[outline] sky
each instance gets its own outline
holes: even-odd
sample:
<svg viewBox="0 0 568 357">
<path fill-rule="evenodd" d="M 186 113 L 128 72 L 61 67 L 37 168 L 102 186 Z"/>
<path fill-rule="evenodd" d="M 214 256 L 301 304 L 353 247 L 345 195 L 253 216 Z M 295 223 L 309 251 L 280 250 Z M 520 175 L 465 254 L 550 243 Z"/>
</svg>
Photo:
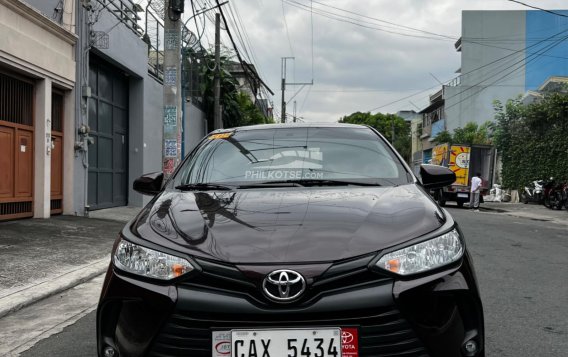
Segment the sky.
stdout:
<svg viewBox="0 0 568 357">
<path fill-rule="evenodd" d="M 254 64 L 263 80 L 275 94 L 267 98 L 274 103 L 275 118 L 281 116 L 281 57 L 295 57 L 287 61 L 286 83 L 314 82 L 311 86 L 288 85 L 286 89 L 287 113 L 293 115 L 296 100 L 296 116 L 306 122 L 333 122 L 356 111 L 394 113 L 400 110 L 420 110 L 428 105 L 428 96 L 440 88 L 440 82 L 444 83 L 458 76 L 456 72 L 460 67 L 460 53 L 455 50 L 454 44 L 461 35 L 461 14 L 463 10 L 530 10 L 523 5 L 507 0 L 312 0 L 229 0 L 229 4 L 223 6 L 230 30 L 244 59 Z M 205 48 L 213 48 L 214 28 L 212 12 L 208 16 L 201 15 L 199 25 L 206 24 L 202 43 Z M 551 10 L 568 8 L 561 0 L 525 0 L 524 3 Z M 214 0 L 193 0 L 198 8 L 212 4 Z M 224 46 L 232 47 L 225 30 L 221 39 Z M 341 22 L 328 17 L 340 17 Z M 312 16 L 310 5 L 314 11 Z"/>
</svg>

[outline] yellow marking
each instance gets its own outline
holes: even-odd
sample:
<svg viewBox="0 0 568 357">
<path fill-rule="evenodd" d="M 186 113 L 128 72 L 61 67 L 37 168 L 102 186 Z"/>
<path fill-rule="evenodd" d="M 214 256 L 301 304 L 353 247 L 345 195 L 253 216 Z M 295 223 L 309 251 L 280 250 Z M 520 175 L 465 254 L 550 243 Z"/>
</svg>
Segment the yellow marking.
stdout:
<svg viewBox="0 0 568 357">
<path fill-rule="evenodd" d="M 233 133 L 232 132 L 229 132 L 225 133 L 220 133 L 211 135 L 207 138 L 210 140 L 221 139 L 226 139 L 232 136 Z"/>
</svg>

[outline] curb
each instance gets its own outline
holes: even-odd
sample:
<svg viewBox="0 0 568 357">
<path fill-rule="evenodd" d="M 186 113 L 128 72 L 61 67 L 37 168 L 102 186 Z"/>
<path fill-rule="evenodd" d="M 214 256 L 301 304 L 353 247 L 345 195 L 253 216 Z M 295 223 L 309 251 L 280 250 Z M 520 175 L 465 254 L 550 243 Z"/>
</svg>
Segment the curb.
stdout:
<svg viewBox="0 0 568 357">
<path fill-rule="evenodd" d="M 10 313 L 17 311 L 38 301 L 72 288 L 104 273 L 107 269 L 110 262 L 110 256 L 76 268 L 72 271 L 68 272 L 49 280 L 33 285 L 11 294 L 0 298 L 0 319 Z"/>
</svg>

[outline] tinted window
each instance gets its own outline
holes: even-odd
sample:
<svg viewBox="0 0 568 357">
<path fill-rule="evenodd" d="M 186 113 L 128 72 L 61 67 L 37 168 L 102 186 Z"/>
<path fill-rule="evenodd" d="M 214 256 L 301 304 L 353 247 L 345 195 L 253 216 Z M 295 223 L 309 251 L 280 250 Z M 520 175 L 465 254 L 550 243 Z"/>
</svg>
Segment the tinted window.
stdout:
<svg viewBox="0 0 568 357">
<path fill-rule="evenodd" d="M 176 184 L 197 183 L 244 183 L 289 180 L 345 180 L 377 183 L 382 185 L 408 183 L 406 170 L 378 135 L 366 128 L 339 128 L 282 128 L 240 131 L 209 137 L 192 155 L 184 164 L 176 179 Z"/>
</svg>

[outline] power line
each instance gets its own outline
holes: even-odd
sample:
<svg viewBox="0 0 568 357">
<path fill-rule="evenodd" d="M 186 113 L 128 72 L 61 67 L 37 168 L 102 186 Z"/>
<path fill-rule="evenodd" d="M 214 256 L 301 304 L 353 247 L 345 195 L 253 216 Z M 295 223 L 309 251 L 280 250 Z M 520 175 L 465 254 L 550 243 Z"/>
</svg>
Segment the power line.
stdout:
<svg viewBox="0 0 568 357">
<path fill-rule="evenodd" d="M 229 37 L 233 47 L 234 48 L 239 61 L 245 73 L 247 79 L 253 90 L 254 91 L 256 87 L 251 80 L 252 79 L 250 74 L 251 72 L 262 85 L 263 85 L 273 94 L 269 88 L 264 82 L 258 75 L 257 73 L 250 68 L 249 64 L 244 61 L 243 60 L 239 51 L 236 45 L 230 30 L 223 10 L 219 5 L 219 0 L 215 0 L 219 8 L 220 13 L 224 23 L 227 29 L 226 31 Z"/>
<path fill-rule="evenodd" d="M 498 78 L 487 86 L 482 87 L 481 89 L 453 104 L 445 108 L 446 110 L 460 104 L 467 99 L 478 94 L 490 86 L 502 80 L 511 74 L 527 66 L 528 63 L 530 63 L 540 57 L 539 53 L 530 56 L 534 56 L 528 62 L 524 57 L 513 65 L 521 64 L 517 67 L 508 72 L 504 75 Z M 564 36 L 566 37 L 559 39 L 556 43 L 548 45 L 548 48 L 542 49 L 542 53 L 546 53 L 566 40 L 568 36 Z M 487 78 L 471 87 L 469 87 L 462 91 L 448 98 L 449 99 L 461 94 L 468 90 L 469 90 L 478 86 L 483 82 L 487 80 Z"/>
<path fill-rule="evenodd" d="M 567 32 L 568 32 L 568 29 L 559 32 L 532 45 L 519 50 L 513 52 L 505 56 L 473 69 L 465 73 L 461 73 L 459 77 L 463 77 L 467 75 L 482 69 L 496 63 L 506 59 L 514 56 L 536 46 L 537 46 L 550 39 L 558 36 Z M 388 103 L 379 106 L 367 111 L 371 112 L 389 106 L 423 93 L 430 90 L 438 87 L 439 85 L 437 84 L 433 86 L 417 92 L 408 96 L 406 96 Z M 443 82 L 448 84 L 452 79 Z"/>
<path fill-rule="evenodd" d="M 508 0 L 508 1 L 520 4 L 527 7 L 542 11 L 553 14 L 559 16 L 564 17 L 568 17 L 568 15 L 562 14 L 554 11 L 548 10 L 532 5 L 528 4 L 515 0 Z"/>
<path fill-rule="evenodd" d="M 348 13 L 356 15 L 361 17 L 396 26 L 402 28 L 411 30 L 427 34 L 433 35 L 450 39 L 457 40 L 455 37 L 436 33 L 408 26 L 402 25 L 385 20 L 369 16 L 348 10 L 337 7 L 327 4 L 315 0 L 311 0 L 314 2 L 323 6 L 331 8 Z"/>
<path fill-rule="evenodd" d="M 287 37 L 291 53 L 292 57 L 294 56 L 294 53 L 291 41 L 287 22 L 286 17 L 284 4 L 284 0 L 281 1 L 282 6 L 282 10 L 283 18 L 285 26 Z"/>
<path fill-rule="evenodd" d="M 339 15 L 335 13 L 319 9 L 313 9 L 308 6 L 293 0 L 283 0 L 289 5 L 300 9 L 306 11 L 311 12 L 320 16 L 324 17 L 341 22 L 352 24 L 360 27 L 407 37 L 419 38 L 435 40 L 441 41 L 445 41 L 449 40 L 453 41 L 457 39 L 454 39 L 417 35 L 387 30 L 384 28 L 376 27 L 380 25 L 359 19 L 345 16 Z M 364 25 L 365 23 L 370 24 L 375 26 Z"/>
</svg>

